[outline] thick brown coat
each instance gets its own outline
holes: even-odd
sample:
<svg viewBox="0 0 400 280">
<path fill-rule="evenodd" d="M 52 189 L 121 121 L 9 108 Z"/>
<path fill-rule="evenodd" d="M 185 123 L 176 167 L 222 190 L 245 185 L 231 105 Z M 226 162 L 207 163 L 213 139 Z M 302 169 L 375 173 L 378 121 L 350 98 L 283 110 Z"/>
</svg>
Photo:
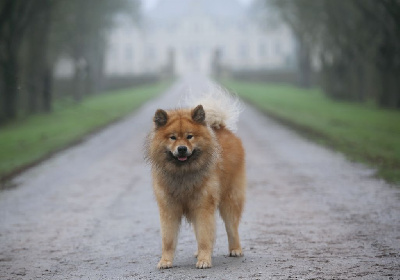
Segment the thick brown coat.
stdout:
<svg viewBox="0 0 400 280">
<path fill-rule="evenodd" d="M 215 213 L 218 208 L 224 221 L 228 237 L 230 256 L 242 256 L 242 250 L 238 233 L 238 228 L 245 201 L 246 178 L 245 173 L 245 155 L 240 139 L 222 125 L 218 123 L 218 128 L 211 128 L 205 121 L 205 113 L 201 105 L 192 110 L 183 109 L 171 111 L 158 110 L 154 118 L 155 126 L 148 139 L 148 159 L 152 165 L 153 187 L 159 208 L 162 237 L 162 255 L 158 268 L 168 268 L 172 266 L 180 224 L 183 216 L 192 223 L 198 244 L 197 263 L 197 268 L 207 268 L 212 266 L 211 258 L 215 235 Z M 186 147 L 188 156 L 178 158 L 178 147 Z"/>
</svg>

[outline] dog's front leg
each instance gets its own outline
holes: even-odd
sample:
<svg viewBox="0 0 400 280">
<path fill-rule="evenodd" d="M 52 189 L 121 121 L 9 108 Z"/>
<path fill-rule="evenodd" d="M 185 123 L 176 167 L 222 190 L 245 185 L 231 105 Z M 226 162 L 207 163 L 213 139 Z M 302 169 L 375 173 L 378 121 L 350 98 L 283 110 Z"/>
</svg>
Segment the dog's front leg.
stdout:
<svg viewBox="0 0 400 280">
<path fill-rule="evenodd" d="M 172 205 L 167 206 L 163 203 L 159 203 L 160 219 L 161 226 L 162 244 L 162 256 L 157 266 L 159 269 L 170 268 L 172 267 L 177 241 L 178 234 L 182 216 L 182 212 L 179 207 L 175 207 Z"/>
<path fill-rule="evenodd" d="M 208 208 L 201 208 L 196 210 L 193 223 L 194 225 L 194 229 L 198 245 L 197 257 L 197 261 L 196 268 L 210 268 L 212 265 L 211 259 L 215 237 L 215 209 Z"/>
</svg>

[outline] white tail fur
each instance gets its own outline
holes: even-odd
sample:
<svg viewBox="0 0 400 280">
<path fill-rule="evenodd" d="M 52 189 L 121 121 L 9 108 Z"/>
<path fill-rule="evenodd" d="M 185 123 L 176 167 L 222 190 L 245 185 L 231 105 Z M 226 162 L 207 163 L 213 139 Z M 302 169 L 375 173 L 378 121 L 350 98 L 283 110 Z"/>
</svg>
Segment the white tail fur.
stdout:
<svg viewBox="0 0 400 280">
<path fill-rule="evenodd" d="M 208 90 L 202 92 L 197 94 L 191 91 L 188 95 L 185 96 L 184 101 L 185 107 L 194 107 L 201 104 L 206 112 L 206 122 L 212 127 L 218 129 L 223 126 L 232 131 L 235 132 L 237 128 L 237 122 L 240 114 L 242 110 L 242 105 L 239 99 L 236 95 L 231 93 L 224 89 L 215 85 L 211 85 Z"/>
</svg>

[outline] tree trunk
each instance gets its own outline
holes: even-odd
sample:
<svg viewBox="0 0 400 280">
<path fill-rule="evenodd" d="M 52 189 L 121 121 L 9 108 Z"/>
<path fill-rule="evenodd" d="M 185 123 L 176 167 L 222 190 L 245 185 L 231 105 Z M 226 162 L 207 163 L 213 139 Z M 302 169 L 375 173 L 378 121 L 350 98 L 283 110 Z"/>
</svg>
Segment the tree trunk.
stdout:
<svg viewBox="0 0 400 280">
<path fill-rule="evenodd" d="M 2 104 L 3 116 L 3 120 L 7 121 L 16 117 L 18 112 L 17 107 L 19 88 L 19 52 L 24 34 L 28 26 L 36 15 L 37 14 L 39 5 L 33 0 L 18 1 L 14 0 L 3 1 L 1 7 L 4 9 L 0 18 L 0 65 L 3 67 L 2 72 L 3 77 L 2 82 L 4 83 L 3 90 L 4 103 Z"/>
<path fill-rule="evenodd" d="M 43 46 L 44 40 L 44 32 L 42 31 L 43 25 L 41 16 L 36 19 L 34 23 L 29 30 L 28 35 L 28 58 L 26 62 L 26 85 L 28 96 L 27 110 L 29 114 L 36 113 L 39 109 L 39 97 L 42 90 L 42 84 L 43 74 L 45 63 L 45 46 Z"/>
<path fill-rule="evenodd" d="M 77 103 L 81 102 L 83 93 L 83 76 L 82 69 L 81 65 L 80 60 L 75 60 L 75 70 L 73 79 L 74 89 L 73 98 L 76 103 Z"/>
<path fill-rule="evenodd" d="M 312 83 L 311 82 L 311 76 L 312 72 L 311 61 L 310 49 L 306 42 L 305 41 L 301 36 L 298 36 L 298 51 L 297 49 L 298 55 L 298 85 L 301 87 L 306 88 L 310 88 Z"/>
<path fill-rule="evenodd" d="M 6 59 L 3 63 L 3 71 L 4 93 L 3 91 L 4 101 L 3 105 L 4 119 L 5 121 L 10 120 L 16 118 L 17 114 L 17 106 L 18 84 L 18 79 L 17 75 L 18 71 L 18 62 L 17 55 L 16 51 L 9 51 Z"/>
<path fill-rule="evenodd" d="M 364 79 L 365 75 L 365 67 L 363 67 L 358 63 L 356 66 L 356 73 L 357 95 L 357 101 L 360 102 L 364 102 L 365 100 L 365 83 Z"/>
<path fill-rule="evenodd" d="M 84 90 L 84 94 L 87 95 L 93 94 L 94 92 L 94 82 L 95 84 L 94 77 L 94 71 L 92 71 L 92 69 L 91 64 L 88 64 L 85 70 Z"/>
<path fill-rule="evenodd" d="M 51 24 L 51 16 L 52 10 L 51 1 L 47 0 L 47 5 L 45 5 L 43 12 L 43 32 L 43 68 L 41 73 L 42 75 L 41 79 L 43 84 L 42 91 L 42 110 L 47 113 L 52 111 L 52 68 L 50 65 L 49 50 L 49 39 Z"/>
<path fill-rule="evenodd" d="M 44 74 L 43 83 L 43 111 L 47 113 L 48 113 L 52 111 L 52 83 L 53 79 L 52 74 L 52 69 L 49 67 L 47 67 Z"/>
<path fill-rule="evenodd" d="M 387 69 L 381 71 L 381 90 L 378 101 L 380 106 L 388 108 L 395 108 L 397 104 L 396 105 L 397 101 L 396 98 L 398 95 L 399 86 L 397 81 L 395 81 L 399 78 L 391 71 Z"/>
</svg>

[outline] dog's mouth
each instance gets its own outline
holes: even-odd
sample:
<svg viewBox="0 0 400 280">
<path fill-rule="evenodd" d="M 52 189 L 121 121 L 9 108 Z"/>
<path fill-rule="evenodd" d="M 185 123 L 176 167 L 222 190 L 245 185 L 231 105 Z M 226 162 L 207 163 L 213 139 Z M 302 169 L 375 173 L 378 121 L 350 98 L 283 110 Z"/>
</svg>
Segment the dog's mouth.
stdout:
<svg viewBox="0 0 400 280">
<path fill-rule="evenodd" d="M 188 155 L 179 155 L 179 154 L 175 156 L 174 154 L 173 156 L 173 153 L 170 154 L 174 157 L 174 159 L 180 162 L 185 162 L 189 160 L 192 156 L 194 151 L 193 150 L 192 154 Z"/>
<path fill-rule="evenodd" d="M 172 158 L 174 161 L 178 163 L 182 163 L 189 162 L 192 158 L 196 156 L 197 152 L 197 150 L 193 150 L 191 154 L 187 155 L 181 155 L 179 154 L 175 156 L 170 150 L 169 154 L 170 158 Z"/>
<path fill-rule="evenodd" d="M 179 156 L 176 158 L 180 161 L 182 161 L 182 162 L 187 160 L 188 158 L 188 156 L 181 157 Z"/>
</svg>

